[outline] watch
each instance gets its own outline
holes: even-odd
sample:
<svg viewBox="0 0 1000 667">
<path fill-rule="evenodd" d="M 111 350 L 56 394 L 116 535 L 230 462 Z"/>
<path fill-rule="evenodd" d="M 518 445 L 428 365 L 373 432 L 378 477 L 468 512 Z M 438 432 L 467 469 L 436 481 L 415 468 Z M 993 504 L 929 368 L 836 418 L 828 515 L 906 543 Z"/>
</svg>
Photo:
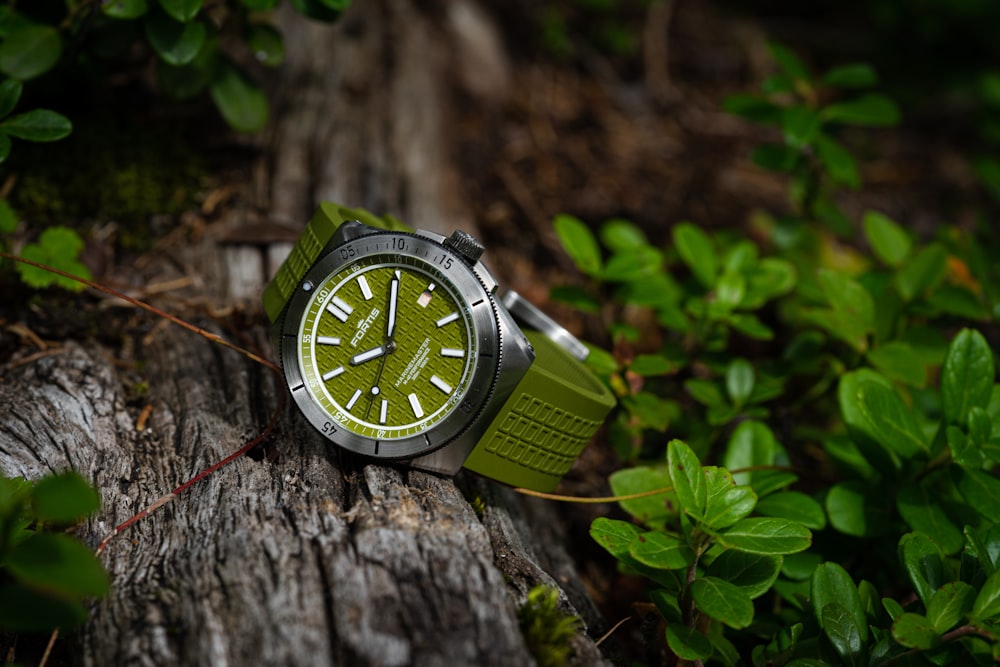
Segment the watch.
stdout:
<svg viewBox="0 0 1000 667">
<path fill-rule="evenodd" d="M 542 491 L 553 490 L 602 423 L 615 402 L 612 394 L 583 363 L 588 349 L 561 326 L 512 290 L 498 297 L 498 283 L 480 260 L 485 247 L 469 234 L 458 231 L 449 236 L 409 228 L 397 220 L 327 202 L 322 203 L 262 296 L 290 395 L 306 420 L 331 442 L 352 452 L 452 476 L 463 467 L 508 485 Z"/>
</svg>

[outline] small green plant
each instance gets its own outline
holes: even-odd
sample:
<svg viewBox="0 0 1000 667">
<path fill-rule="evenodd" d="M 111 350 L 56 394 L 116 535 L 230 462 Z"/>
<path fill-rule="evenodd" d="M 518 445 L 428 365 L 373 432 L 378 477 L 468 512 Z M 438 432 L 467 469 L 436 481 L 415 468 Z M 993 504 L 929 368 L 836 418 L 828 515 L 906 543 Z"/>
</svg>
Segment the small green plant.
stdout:
<svg viewBox="0 0 1000 667">
<path fill-rule="evenodd" d="M 90 271 L 78 259 L 84 244 L 77 231 L 61 226 L 53 226 L 44 230 L 35 242 L 26 244 L 21 250 L 21 255 L 27 259 L 47 265 L 84 278 L 91 278 Z M 56 286 L 72 291 L 79 291 L 84 288 L 82 284 L 47 271 L 24 264 L 17 264 L 17 269 L 20 279 L 25 285 L 34 289 Z M 17 219 L 16 215 L 6 200 L 0 199 L 0 249 L 4 249 L 4 237 L 13 234 L 17 227 Z"/>
<path fill-rule="evenodd" d="M 571 653 L 570 641 L 577 633 L 581 624 L 580 618 L 568 615 L 559 609 L 559 590 L 550 586 L 540 585 L 530 589 L 524 604 L 519 607 L 517 615 L 528 649 L 539 667 L 562 667 Z"/>
<path fill-rule="evenodd" d="M 844 92 L 869 89 L 879 83 L 875 71 L 867 64 L 859 63 L 836 67 L 817 79 L 793 52 L 780 44 L 772 43 L 769 49 L 780 70 L 763 82 L 761 94 L 732 95 L 725 103 L 726 110 L 759 123 L 776 126 L 782 133 L 782 142 L 764 144 L 755 149 L 752 156 L 753 161 L 764 168 L 790 174 L 792 181 L 789 194 L 797 215 L 822 222 L 839 234 L 849 234 L 853 227 L 835 203 L 833 195 L 840 186 L 857 189 L 862 182 L 855 158 L 837 138 L 843 129 L 853 127 L 886 127 L 899 123 L 900 115 L 896 104 L 886 95 L 876 92 L 865 92 L 844 98 Z"/>
<path fill-rule="evenodd" d="M 21 478 L 10 479 L 0 476 L 0 630 L 15 632 L 39 632 L 75 626 L 86 619 L 86 600 L 105 595 L 108 585 L 106 573 L 92 550 L 63 531 L 99 509 L 99 499 L 96 491 L 75 472 L 49 475 L 32 484 Z"/>
</svg>

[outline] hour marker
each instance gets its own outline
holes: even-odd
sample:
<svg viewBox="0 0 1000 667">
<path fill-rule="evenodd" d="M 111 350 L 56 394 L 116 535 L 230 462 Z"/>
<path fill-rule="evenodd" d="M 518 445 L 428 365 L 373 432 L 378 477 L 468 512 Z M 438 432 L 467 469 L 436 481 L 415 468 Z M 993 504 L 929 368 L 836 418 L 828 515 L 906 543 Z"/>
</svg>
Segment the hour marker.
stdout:
<svg viewBox="0 0 1000 667">
<path fill-rule="evenodd" d="M 354 310 L 348 304 L 338 297 L 334 297 L 333 303 L 327 305 L 326 310 L 335 317 L 342 322 L 346 322 L 350 314 Z"/>
<path fill-rule="evenodd" d="M 317 344 L 324 345 L 340 345 L 341 340 L 339 337 L 325 336 L 318 336 L 316 340 Z"/>
<path fill-rule="evenodd" d="M 388 400 L 382 399 L 381 403 L 380 414 L 380 423 L 385 424 L 387 420 Z"/>
<path fill-rule="evenodd" d="M 361 275 L 357 277 L 357 282 L 365 299 L 369 300 L 373 298 L 373 294 L 365 276 Z"/>
<path fill-rule="evenodd" d="M 453 388 L 448 383 L 444 381 L 436 375 L 432 375 L 430 378 L 430 382 L 439 390 L 446 394 L 451 394 Z"/>
<path fill-rule="evenodd" d="M 446 357 L 461 358 L 465 356 L 465 352 L 463 349 L 453 348 L 442 348 L 440 353 L 442 357 Z"/>
<path fill-rule="evenodd" d="M 328 381 L 333 378 L 343 373 L 345 369 L 342 365 L 338 367 L 333 369 L 322 376 L 322 381 Z"/>
<path fill-rule="evenodd" d="M 363 393 L 361 389 L 357 389 L 354 393 L 351 398 L 345 406 L 346 410 L 351 410 Z"/>
<path fill-rule="evenodd" d="M 417 396 L 414 392 L 408 395 L 408 399 L 412 410 L 416 418 L 421 418 L 424 416 L 424 412 Z"/>
<path fill-rule="evenodd" d="M 436 322 L 436 326 L 440 328 L 450 323 L 455 321 L 459 318 L 459 314 L 457 312 L 453 312 L 441 318 Z"/>
</svg>

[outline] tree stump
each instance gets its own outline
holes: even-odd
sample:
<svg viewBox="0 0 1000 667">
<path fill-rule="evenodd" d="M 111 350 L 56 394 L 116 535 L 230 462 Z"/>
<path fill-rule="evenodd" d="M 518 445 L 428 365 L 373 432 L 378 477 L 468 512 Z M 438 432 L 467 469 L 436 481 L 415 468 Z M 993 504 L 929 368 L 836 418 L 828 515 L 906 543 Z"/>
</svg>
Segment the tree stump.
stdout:
<svg viewBox="0 0 1000 667">
<path fill-rule="evenodd" d="M 334 449 L 287 406 L 266 445 L 204 480 L 113 540 L 103 555 L 113 586 L 70 645 L 70 655 L 87 665 L 525 665 L 533 663 L 516 615 L 529 589 L 542 583 L 561 589 L 561 608 L 585 621 L 572 643 L 574 665 L 604 662 L 592 638 L 605 629 L 566 552 L 560 518 L 553 507 L 463 472 L 455 480 L 373 463 Z M 312 25 L 284 14 L 289 63 L 275 86 L 278 105 L 244 208 L 236 207 L 198 241 L 166 249 L 146 269 L 147 276 L 195 275 L 211 303 L 250 303 L 279 259 L 283 248 L 268 248 L 263 262 L 258 248 L 232 243 L 247 223 L 278 221 L 301 228 L 315 202 L 324 197 L 389 212 L 429 229 L 472 228 L 453 181 L 445 129 L 453 87 L 462 83 L 448 68 L 463 47 L 462 25 L 490 31 L 481 8 L 463 0 L 384 2 L 356 2 L 336 26 Z M 44 355 L 17 354 L 0 373 L 0 471 L 32 478 L 70 467 L 79 471 L 99 488 L 104 508 L 80 533 L 93 546 L 117 525 L 261 432 L 286 389 L 270 371 L 190 332 L 138 317 L 144 329 L 102 330 L 101 342 L 81 330 Z M 238 332 L 272 357 L 259 304 L 241 312 L 253 322 Z M 495 95 L 504 85 L 484 85 L 480 95 Z M 202 316 L 197 323 L 233 336 Z M 494 74 L 503 78 L 502 53 Z"/>
</svg>

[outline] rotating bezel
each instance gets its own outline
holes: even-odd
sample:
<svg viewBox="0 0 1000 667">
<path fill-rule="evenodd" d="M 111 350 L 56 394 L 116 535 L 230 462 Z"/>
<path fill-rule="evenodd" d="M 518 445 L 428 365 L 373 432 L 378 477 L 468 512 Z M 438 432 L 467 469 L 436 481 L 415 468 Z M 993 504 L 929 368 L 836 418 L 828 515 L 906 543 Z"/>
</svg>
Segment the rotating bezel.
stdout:
<svg viewBox="0 0 1000 667">
<path fill-rule="evenodd" d="M 376 232 L 350 241 L 331 249 L 308 270 L 291 297 L 283 321 L 280 337 L 281 356 L 285 378 L 294 402 L 312 426 L 334 444 L 360 454 L 386 459 L 407 459 L 425 455 L 446 445 L 464 432 L 478 417 L 494 389 L 500 358 L 500 343 L 495 301 L 470 266 L 458 255 L 438 242 L 417 235 L 395 232 Z M 410 436 L 377 438 L 356 433 L 345 425 L 342 414 L 333 414 L 321 405 L 315 395 L 319 389 L 314 378 L 310 387 L 300 364 L 299 343 L 301 324 L 312 301 L 320 296 L 316 293 L 330 276 L 342 273 L 353 265 L 369 264 L 374 261 L 389 266 L 413 267 L 446 281 L 468 320 L 471 332 L 476 342 L 476 356 L 471 361 L 471 375 L 464 393 L 449 413 L 424 430 Z"/>
</svg>

